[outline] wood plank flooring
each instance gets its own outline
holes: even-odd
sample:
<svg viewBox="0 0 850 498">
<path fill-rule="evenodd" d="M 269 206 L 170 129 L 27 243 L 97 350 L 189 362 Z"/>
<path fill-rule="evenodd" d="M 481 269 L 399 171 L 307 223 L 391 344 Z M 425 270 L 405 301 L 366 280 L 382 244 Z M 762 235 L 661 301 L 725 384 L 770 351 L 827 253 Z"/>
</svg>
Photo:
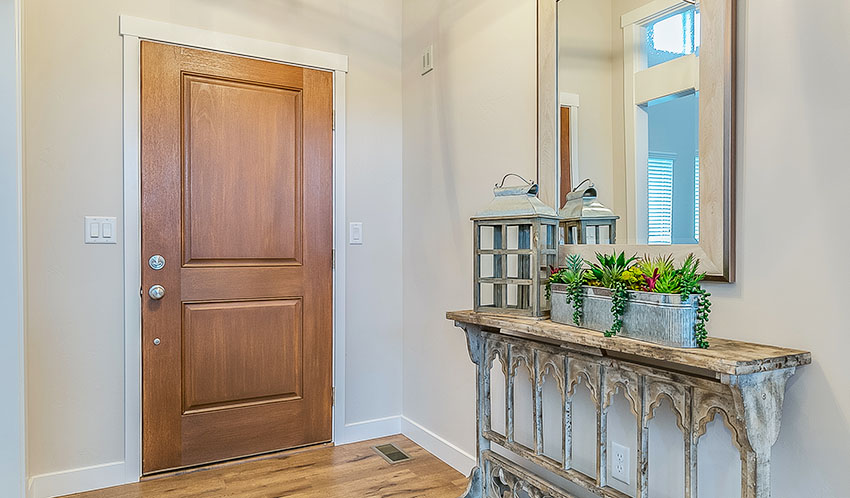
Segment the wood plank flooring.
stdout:
<svg viewBox="0 0 850 498">
<path fill-rule="evenodd" d="M 292 454 L 221 466 L 217 468 L 197 471 L 68 496 L 76 498 L 144 498 L 235 497 L 258 498 L 281 497 L 306 498 L 366 498 L 373 497 L 414 498 L 457 498 L 465 491 L 466 481 L 465 477 L 405 437 L 399 435 L 354 444 L 314 449 Z M 394 443 L 413 458 L 409 461 L 390 465 L 370 447 L 387 443 Z"/>
</svg>

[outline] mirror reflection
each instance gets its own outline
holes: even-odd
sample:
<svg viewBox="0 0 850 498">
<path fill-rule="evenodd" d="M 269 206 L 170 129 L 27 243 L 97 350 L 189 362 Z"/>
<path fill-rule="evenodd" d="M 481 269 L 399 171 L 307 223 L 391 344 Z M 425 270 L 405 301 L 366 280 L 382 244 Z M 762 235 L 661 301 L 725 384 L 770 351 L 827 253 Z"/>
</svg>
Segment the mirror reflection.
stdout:
<svg viewBox="0 0 850 498">
<path fill-rule="evenodd" d="M 659 245 L 700 243 L 699 89 L 700 5 L 680 0 L 559 0 L 558 5 L 559 30 L 560 186 L 562 212 L 568 219 L 565 235 L 565 243 L 618 243 Z"/>
</svg>

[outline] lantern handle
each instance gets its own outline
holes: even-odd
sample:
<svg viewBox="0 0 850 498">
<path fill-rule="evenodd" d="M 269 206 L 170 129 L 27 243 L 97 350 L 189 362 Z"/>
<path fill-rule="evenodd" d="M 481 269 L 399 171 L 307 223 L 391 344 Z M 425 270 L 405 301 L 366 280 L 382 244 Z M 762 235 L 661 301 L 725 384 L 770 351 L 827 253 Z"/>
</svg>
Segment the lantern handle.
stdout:
<svg viewBox="0 0 850 498">
<path fill-rule="evenodd" d="M 584 183 L 589 182 L 591 183 L 591 186 L 593 186 L 592 182 L 590 178 L 586 178 L 581 182 L 574 188 L 573 188 L 571 192 L 576 192 Z"/>
<path fill-rule="evenodd" d="M 496 184 L 497 189 L 498 188 L 502 188 L 504 185 L 506 179 L 511 176 L 514 176 L 518 178 L 527 184 L 528 185 L 533 187 L 534 183 L 527 180 L 521 176 L 517 174 L 513 173 L 507 173 L 503 178 L 500 183 Z"/>
</svg>

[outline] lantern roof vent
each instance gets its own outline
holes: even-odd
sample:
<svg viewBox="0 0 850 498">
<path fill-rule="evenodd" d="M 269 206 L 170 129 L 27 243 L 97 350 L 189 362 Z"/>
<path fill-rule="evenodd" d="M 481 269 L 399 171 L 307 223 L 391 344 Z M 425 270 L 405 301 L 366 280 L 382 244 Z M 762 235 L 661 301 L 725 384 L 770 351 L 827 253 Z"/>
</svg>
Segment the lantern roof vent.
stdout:
<svg viewBox="0 0 850 498">
<path fill-rule="evenodd" d="M 597 200 L 597 191 L 594 184 L 589 180 L 584 180 L 572 191 L 567 194 L 565 204 L 559 211 L 559 215 L 561 219 L 569 220 L 585 218 L 610 219 L 618 219 L 619 217 L 610 209 Z"/>
<path fill-rule="evenodd" d="M 557 219 L 558 215 L 552 207 L 546 205 L 537 197 L 538 185 L 528 181 L 518 175 L 508 173 L 494 189 L 494 198 L 485 208 L 474 215 L 471 219 L 476 220 L 521 218 L 535 218 L 540 217 Z M 504 186 L 507 176 L 514 176 L 522 180 L 526 184 L 517 186 Z"/>
</svg>

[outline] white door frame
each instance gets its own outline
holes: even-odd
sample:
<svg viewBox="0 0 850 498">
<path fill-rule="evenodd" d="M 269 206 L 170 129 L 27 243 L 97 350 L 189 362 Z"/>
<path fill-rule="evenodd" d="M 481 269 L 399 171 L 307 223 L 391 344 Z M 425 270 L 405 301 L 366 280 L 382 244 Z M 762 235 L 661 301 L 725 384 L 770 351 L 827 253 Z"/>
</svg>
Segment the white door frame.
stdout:
<svg viewBox="0 0 850 498">
<path fill-rule="evenodd" d="M 137 482 L 141 475 L 141 302 L 140 171 L 140 41 L 147 40 L 185 46 L 334 72 L 334 237 L 335 265 L 333 281 L 334 367 L 335 404 L 333 414 L 333 440 L 343 437 L 345 416 L 345 227 L 345 107 L 347 56 L 245 37 L 121 15 L 119 32 L 123 39 L 123 147 L 124 203 L 123 223 L 124 245 L 125 423 L 124 482 Z"/>
<path fill-rule="evenodd" d="M 0 438 L 3 442 L 0 452 L 0 487 L 8 497 L 21 498 L 25 495 L 26 469 L 25 357 L 24 311 L 23 164 L 22 106 L 22 73 L 21 0 L 0 0 L 0 226 L 4 235 L 0 243 L 0 256 L 4 260 L 0 272 L 0 327 L 0 394 L 4 401 L 0 413 Z"/>
</svg>

